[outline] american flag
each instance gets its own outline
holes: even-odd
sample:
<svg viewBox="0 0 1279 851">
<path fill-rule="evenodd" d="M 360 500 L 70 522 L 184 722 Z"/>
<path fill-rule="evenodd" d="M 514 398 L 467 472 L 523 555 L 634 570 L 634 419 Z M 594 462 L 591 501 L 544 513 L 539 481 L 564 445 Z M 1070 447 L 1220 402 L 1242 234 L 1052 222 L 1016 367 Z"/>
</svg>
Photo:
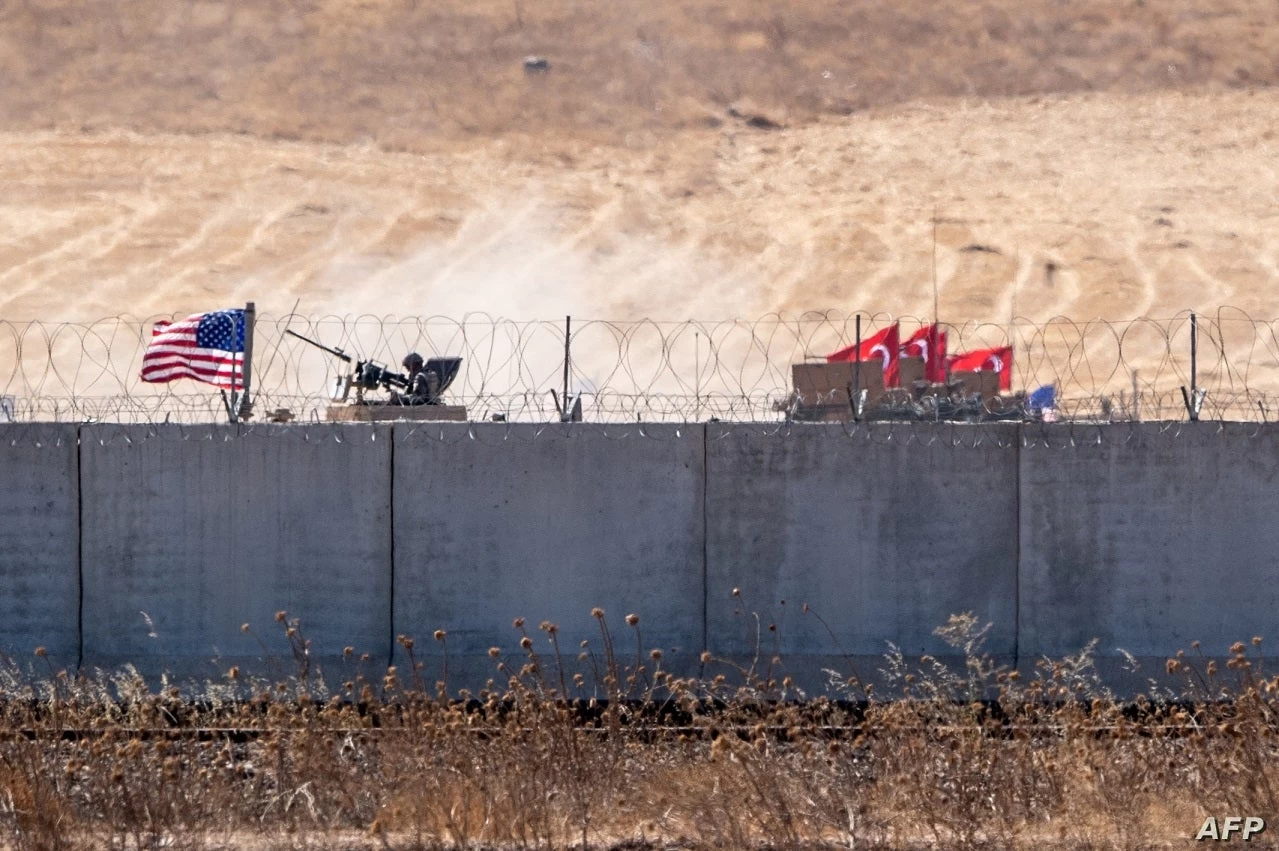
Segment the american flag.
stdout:
<svg viewBox="0 0 1279 851">
<path fill-rule="evenodd" d="M 184 378 L 190 378 L 224 388 L 238 390 L 243 387 L 243 356 L 245 341 L 245 310 L 231 309 L 192 315 L 180 321 L 156 321 L 152 339 L 143 356 L 141 377 L 144 382 L 162 383 Z"/>
</svg>

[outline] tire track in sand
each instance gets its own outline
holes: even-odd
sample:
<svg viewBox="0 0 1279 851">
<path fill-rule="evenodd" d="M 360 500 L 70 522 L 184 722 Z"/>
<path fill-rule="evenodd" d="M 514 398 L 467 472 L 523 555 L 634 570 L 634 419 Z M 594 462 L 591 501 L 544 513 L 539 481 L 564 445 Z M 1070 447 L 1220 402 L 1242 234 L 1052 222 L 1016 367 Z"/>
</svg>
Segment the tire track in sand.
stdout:
<svg viewBox="0 0 1279 851">
<path fill-rule="evenodd" d="M 87 279 L 93 280 L 92 263 L 110 253 L 123 243 L 140 224 L 160 214 L 165 208 L 148 193 L 139 198 L 131 214 L 103 225 L 86 234 L 63 242 L 58 247 L 12 269 L 0 276 L 0 284 L 3 284 L 29 266 L 41 263 L 48 265 L 44 272 L 28 278 L 25 283 L 10 293 L 9 299 L 17 300 L 41 288 L 54 278 L 72 276 L 79 272 Z M 87 254 L 80 251 L 91 246 Z"/>
</svg>

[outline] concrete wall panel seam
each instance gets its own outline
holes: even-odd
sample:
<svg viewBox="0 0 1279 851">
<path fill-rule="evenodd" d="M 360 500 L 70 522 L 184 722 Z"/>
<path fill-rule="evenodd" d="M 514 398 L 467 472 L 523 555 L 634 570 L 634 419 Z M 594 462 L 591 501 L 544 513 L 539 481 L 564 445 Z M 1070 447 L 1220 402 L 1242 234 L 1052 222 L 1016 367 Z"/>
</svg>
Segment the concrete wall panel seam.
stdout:
<svg viewBox="0 0 1279 851">
<path fill-rule="evenodd" d="M 388 667 L 393 663 L 397 639 L 394 614 L 396 593 L 395 507 L 395 452 L 396 446 L 395 431 L 392 427 L 389 431 L 388 450 L 389 455 L 388 476 L 389 493 L 387 498 L 388 512 L 387 536 L 388 540 L 389 595 L 388 599 L 389 607 L 387 618 L 388 626 L 388 644 L 386 658 Z"/>
<path fill-rule="evenodd" d="M 84 655 L 84 501 L 82 497 L 84 490 L 82 474 L 83 466 L 83 446 L 79 438 L 80 429 L 76 428 L 76 500 L 76 540 L 75 569 L 77 580 L 77 611 L 76 626 L 77 642 L 76 671 L 79 672 L 83 666 Z"/>
</svg>

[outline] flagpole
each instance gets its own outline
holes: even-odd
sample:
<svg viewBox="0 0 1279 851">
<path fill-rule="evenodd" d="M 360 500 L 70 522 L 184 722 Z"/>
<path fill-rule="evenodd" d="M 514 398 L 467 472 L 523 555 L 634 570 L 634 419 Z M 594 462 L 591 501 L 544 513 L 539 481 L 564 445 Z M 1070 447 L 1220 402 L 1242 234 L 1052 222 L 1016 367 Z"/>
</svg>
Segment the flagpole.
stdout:
<svg viewBox="0 0 1279 851">
<path fill-rule="evenodd" d="M 855 317 L 855 343 L 853 369 L 853 394 L 850 400 L 852 408 L 854 422 L 859 422 L 860 369 L 862 336 L 861 331 L 861 316 L 859 311 Z"/>
<path fill-rule="evenodd" d="M 1191 421 L 1198 421 L 1201 406 L 1203 401 L 1197 383 L 1197 316 L 1193 310 L 1190 314 L 1190 375 L 1191 387 L 1190 398 L 1191 404 L 1189 415 Z"/>
<path fill-rule="evenodd" d="M 939 305 L 938 286 L 937 277 L 937 210 L 935 206 L 932 221 L 932 278 L 933 300 L 933 310 L 934 326 L 938 323 Z"/>
<path fill-rule="evenodd" d="M 1010 300 L 1009 345 L 1015 347 L 1017 342 L 1016 333 L 1016 302 L 1017 278 L 1015 275 L 1012 285 L 1012 290 Z M 1019 245 L 1015 249 L 1014 255 L 1017 259 L 1018 265 L 1020 265 L 1020 256 Z M 1010 368 L 1010 388 L 1012 379 Z"/>
<path fill-rule="evenodd" d="M 937 270 L 937 209 L 935 205 L 932 220 L 932 279 L 933 301 L 933 319 L 929 353 L 935 358 L 940 357 L 937 347 L 940 336 L 939 323 L 939 300 Z M 943 357 L 940 363 L 942 376 L 944 384 L 949 385 L 949 370 Z M 927 374 L 927 362 L 924 368 Z"/>
<path fill-rule="evenodd" d="M 695 331 L 695 355 L 694 359 L 695 375 L 695 404 L 694 421 L 700 421 L 700 336 L 699 332 Z"/>
<path fill-rule="evenodd" d="M 242 386 L 240 399 L 236 409 L 237 419 L 246 419 L 251 413 L 252 404 L 250 398 L 252 378 L 252 359 L 255 319 L 255 302 L 251 301 L 246 303 L 243 320 L 244 326 L 244 344 Z"/>
<path fill-rule="evenodd" d="M 223 390 L 223 397 L 228 417 L 229 424 L 235 425 L 238 420 L 237 410 L 238 406 L 236 392 L 238 374 L 237 362 L 234 358 L 234 350 L 243 319 L 232 320 L 231 339 L 229 344 L 231 351 L 231 375 L 229 395 Z"/>
<path fill-rule="evenodd" d="M 561 410 L 561 422 L 570 422 L 569 386 L 571 362 L 571 315 L 566 316 L 564 346 L 563 383 Z"/>
</svg>

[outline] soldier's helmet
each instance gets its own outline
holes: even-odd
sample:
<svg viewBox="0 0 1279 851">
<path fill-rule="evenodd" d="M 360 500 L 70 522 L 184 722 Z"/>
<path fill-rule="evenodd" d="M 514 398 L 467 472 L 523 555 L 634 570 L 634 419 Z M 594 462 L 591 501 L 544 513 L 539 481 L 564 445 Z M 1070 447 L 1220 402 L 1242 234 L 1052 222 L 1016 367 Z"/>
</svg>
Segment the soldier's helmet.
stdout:
<svg viewBox="0 0 1279 851">
<path fill-rule="evenodd" d="M 402 362 L 403 367 L 411 371 L 415 369 L 420 370 L 424 365 L 424 360 L 420 354 L 414 352 L 405 356 Z"/>
</svg>

